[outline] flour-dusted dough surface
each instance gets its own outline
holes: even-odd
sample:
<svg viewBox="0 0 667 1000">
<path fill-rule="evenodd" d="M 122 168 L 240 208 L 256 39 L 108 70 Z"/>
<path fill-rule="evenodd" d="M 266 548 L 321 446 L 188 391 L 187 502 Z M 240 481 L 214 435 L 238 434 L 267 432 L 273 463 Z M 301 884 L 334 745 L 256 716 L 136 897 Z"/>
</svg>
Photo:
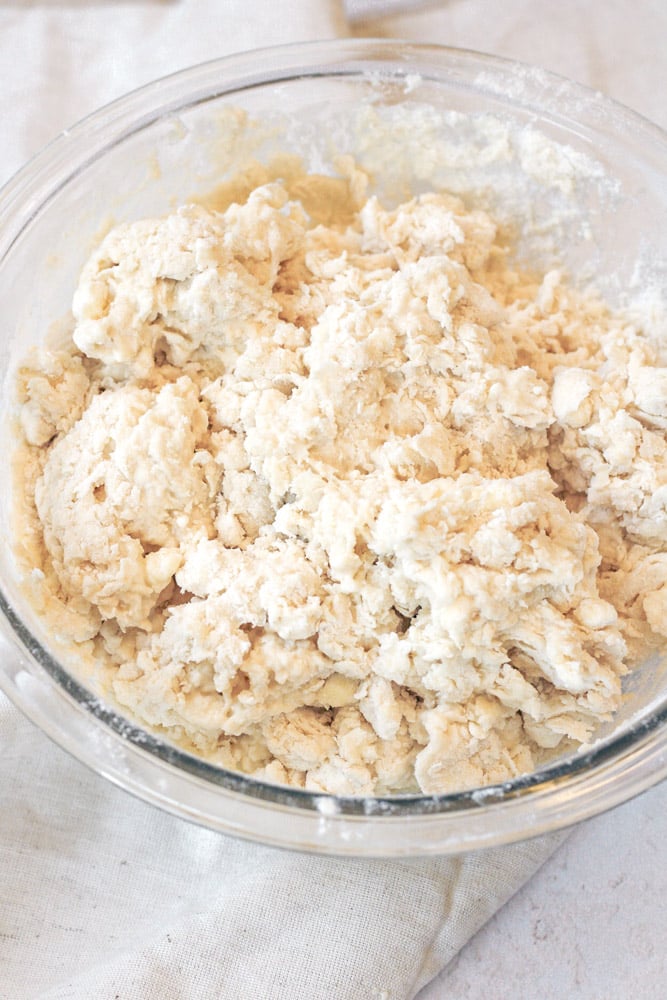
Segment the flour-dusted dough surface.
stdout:
<svg viewBox="0 0 667 1000">
<path fill-rule="evenodd" d="M 270 780 L 313 790 L 355 795 L 416 790 L 439 793 L 501 781 L 532 769 L 549 755 L 587 740 L 620 704 L 620 680 L 635 652 L 667 632 L 667 370 L 655 340 L 592 296 L 573 292 L 554 271 L 534 283 L 512 271 L 490 217 L 443 193 L 428 193 L 390 210 L 364 194 L 364 177 L 348 163 L 341 178 L 307 177 L 294 170 L 217 209 L 189 204 L 168 217 L 122 225 L 111 231 L 85 266 L 73 302 L 73 343 L 33 357 L 19 373 L 23 441 L 16 470 L 25 562 L 34 599 L 58 641 L 69 642 L 129 713 L 212 761 Z"/>
</svg>

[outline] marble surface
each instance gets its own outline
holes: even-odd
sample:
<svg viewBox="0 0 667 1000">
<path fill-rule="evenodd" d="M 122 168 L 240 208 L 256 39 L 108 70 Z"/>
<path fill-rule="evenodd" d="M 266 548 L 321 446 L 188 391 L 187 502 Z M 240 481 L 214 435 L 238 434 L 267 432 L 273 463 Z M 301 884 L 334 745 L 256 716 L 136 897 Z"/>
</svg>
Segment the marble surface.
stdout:
<svg viewBox="0 0 667 1000">
<path fill-rule="evenodd" d="M 628 803 L 577 827 L 545 866 L 493 917 L 437 978 L 419 994 L 418 1000 L 527 1000 L 538 995 L 542 1000 L 665 1000 L 667 985 L 667 782 Z"/>
</svg>

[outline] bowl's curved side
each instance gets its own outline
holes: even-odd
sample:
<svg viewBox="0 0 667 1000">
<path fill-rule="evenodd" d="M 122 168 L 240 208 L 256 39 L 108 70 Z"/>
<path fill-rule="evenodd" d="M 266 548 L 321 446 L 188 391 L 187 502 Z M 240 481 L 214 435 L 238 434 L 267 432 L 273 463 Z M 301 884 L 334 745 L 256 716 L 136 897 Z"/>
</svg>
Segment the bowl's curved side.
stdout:
<svg viewBox="0 0 667 1000">
<path fill-rule="evenodd" d="M 0 292 L 5 303 L 0 357 L 3 372 L 1 448 L 12 450 L 12 381 L 14 368 L 29 343 L 38 343 L 51 320 L 67 311 L 75 278 L 110 203 L 130 216 L 148 202 L 150 211 L 160 211 L 188 181 L 187 156 L 200 156 L 203 135 L 190 126 L 202 109 L 244 99 L 251 112 L 296 80 L 303 94 L 321 85 L 346 88 L 346 100 L 352 107 L 362 94 L 383 109 L 403 100 L 424 101 L 443 93 L 452 107 L 518 117 L 523 127 L 539 126 L 561 141 L 566 137 L 607 167 L 625 150 L 620 181 L 629 185 L 625 202 L 633 216 L 615 216 L 615 226 L 633 226 L 633 238 L 609 259 L 624 274 L 646 236 L 647 219 L 661 246 L 649 240 L 652 262 L 667 260 L 667 190 L 667 137 L 653 125 L 601 96 L 542 71 L 476 53 L 389 41 L 354 40 L 291 46 L 237 55 L 193 68 L 147 86 L 109 105 L 58 137 L 0 190 Z M 214 768 L 135 726 L 95 696 L 66 670 L 22 594 L 20 576 L 12 560 L 11 506 L 6 488 L 0 509 L 0 530 L 5 543 L 0 554 L 0 688 L 52 739 L 113 783 L 174 813 L 219 830 L 281 846 L 339 854 L 399 855 L 453 852 L 508 842 L 578 821 L 617 804 L 649 787 L 667 774 L 667 696 L 654 696 L 624 721 L 623 728 L 584 753 L 507 784 L 451 796 L 392 799 L 337 799 L 273 786 Z M 658 268 L 651 279 L 665 287 L 665 273 Z M 167 153 L 157 162 L 152 158 L 156 146 Z"/>
</svg>

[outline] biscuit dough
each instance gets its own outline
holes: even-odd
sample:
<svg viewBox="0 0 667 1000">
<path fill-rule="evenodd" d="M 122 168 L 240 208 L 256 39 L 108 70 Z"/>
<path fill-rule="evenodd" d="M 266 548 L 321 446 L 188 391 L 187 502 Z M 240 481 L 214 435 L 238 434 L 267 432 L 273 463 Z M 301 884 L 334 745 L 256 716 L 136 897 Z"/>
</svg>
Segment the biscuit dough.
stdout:
<svg viewBox="0 0 667 1000">
<path fill-rule="evenodd" d="M 70 643 L 127 713 L 208 760 L 270 781 L 348 796 L 413 791 L 443 793 L 509 779 L 590 738 L 619 705 L 622 677 L 637 650 L 667 633 L 667 371 L 657 343 L 594 296 L 574 292 L 555 271 L 535 281 L 513 271 L 491 218 L 444 193 L 426 193 L 390 210 L 364 193 L 364 177 L 350 165 L 342 178 L 286 175 L 216 208 L 190 204 L 166 217 L 120 225 L 109 233 L 85 266 L 74 298 L 72 342 L 29 359 L 19 373 L 22 435 L 17 471 L 23 558 L 34 601 L 58 641 Z"/>
</svg>

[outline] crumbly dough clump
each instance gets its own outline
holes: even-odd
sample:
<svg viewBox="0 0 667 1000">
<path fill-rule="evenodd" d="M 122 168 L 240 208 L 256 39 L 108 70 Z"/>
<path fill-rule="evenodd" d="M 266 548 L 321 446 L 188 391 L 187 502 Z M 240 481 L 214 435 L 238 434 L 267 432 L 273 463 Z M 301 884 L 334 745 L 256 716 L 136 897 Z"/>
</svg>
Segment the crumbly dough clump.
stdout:
<svg viewBox="0 0 667 1000">
<path fill-rule="evenodd" d="M 556 272 L 532 282 L 511 270 L 490 217 L 443 193 L 428 193 L 390 210 L 363 194 L 363 176 L 349 168 L 347 178 L 299 177 L 269 181 L 219 209 L 189 204 L 167 217 L 121 225 L 110 232 L 84 268 L 73 302 L 73 343 L 27 361 L 19 376 L 23 438 L 17 470 L 23 556 L 35 600 L 56 638 L 72 643 L 130 714 L 214 762 L 275 782 L 346 795 L 415 791 L 442 793 L 508 779 L 589 738 L 618 706 L 628 652 L 667 632 L 667 369 L 652 338 L 595 299 L 569 290 Z"/>
</svg>

